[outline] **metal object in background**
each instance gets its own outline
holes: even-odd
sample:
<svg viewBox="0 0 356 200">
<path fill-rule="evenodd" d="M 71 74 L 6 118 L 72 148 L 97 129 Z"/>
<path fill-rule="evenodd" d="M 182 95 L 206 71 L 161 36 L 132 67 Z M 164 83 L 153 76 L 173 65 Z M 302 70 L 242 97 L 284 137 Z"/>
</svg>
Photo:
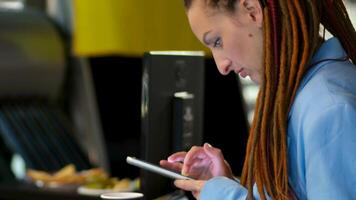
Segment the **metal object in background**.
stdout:
<svg viewBox="0 0 356 200">
<path fill-rule="evenodd" d="M 63 83 L 66 63 L 65 56 L 64 42 L 55 28 L 53 24 L 49 23 L 49 19 L 45 15 L 35 11 L 34 10 L 6 10 L 0 13 L 0 93 L 0 97 L 23 96 L 43 96 L 53 100 L 59 97 L 60 91 Z"/>
<path fill-rule="evenodd" d="M 3 108 L 2 102 L 11 102 L 15 104 L 19 102 L 37 101 L 42 102 L 44 107 L 53 107 L 59 110 L 66 115 L 67 120 L 72 124 L 68 134 L 76 138 L 79 144 L 78 148 L 83 148 L 87 156 L 90 160 L 91 164 L 102 167 L 108 171 L 108 167 L 104 144 L 101 131 L 100 120 L 98 120 L 94 91 L 90 77 L 91 75 L 87 65 L 79 59 L 74 58 L 69 55 L 68 49 L 68 42 L 57 25 L 43 12 L 25 7 L 24 9 L 0 9 L 0 107 Z M 50 136 L 56 137 L 56 131 L 65 131 L 62 129 L 45 129 L 43 127 L 63 124 L 63 119 L 44 117 L 39 124 L 34 123 L 26 124 L 25 121 L 13 125 L 20 133 L 19 138 L 26 137 L 31 137 L 31 134 L 23 134 L 32 132 L 37 134 L 44 130 L 45 134 L 54 134 Z M 61 146 L 61 144 L 54 143 L 53 149 L 49 149 L 42 144 L 46 139 L 53 140 L 44 136 L 32 135 L 38 139 L 30 138 L 26 140 L 40 141 L 36 147 L 43 146 L 45 151 L 40 153 L 49 152 L 53 154 L 59 154 L 54 159 L 48 158 L 48 160 L 53 162 L 44 163 L 45 165 L 51 163 L 52 166 L 42 166 L 43 169 L 52 169 L 67 162 L 62 159 L 70 154 L 75 157 L 75 153 L 65 152 L 67 149 L 61 153 L 54 148 L 56 146 Z M 37 118 L 28 113 L 31 104 L 25 103 L 26 107 L 21 109 L 26 113 L 26 119 L 30 121 Z M 12 116 L 11 119 L 19 119 L 18 116 L 14 118 L 13 113 L 6 117 Z M 82 165 L 78 164 L 78 168 L 84 168 L 88 165 Z M 31 162 L 27 158 L 28 166 L 31 166 Z M 51 120 L 60 120 L 58 121 L 47 121 L 44 119 Z M 76 162 L 81 162 L 79 158 Z M 31 152 L 30 157 L 34 155 Z M 61 148 L 66 148 L 65 145 Z"/>
</svg>

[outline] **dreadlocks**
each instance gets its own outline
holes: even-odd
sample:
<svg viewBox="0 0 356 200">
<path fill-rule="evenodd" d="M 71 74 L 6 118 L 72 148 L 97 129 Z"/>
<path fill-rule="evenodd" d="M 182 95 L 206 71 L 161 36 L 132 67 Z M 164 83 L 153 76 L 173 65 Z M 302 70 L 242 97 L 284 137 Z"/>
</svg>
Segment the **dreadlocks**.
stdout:
<svg viewBox="0 0 356 200">
<path fill-rule="evenodd" d="M 355 50 L 356 44 L 356 33 L 348 16 L 342 0 L 317 1 L 309 0 L 300 1 L 284 0 L 272 1 L 274 0 L 267 0 L 264 10 L 264 37 L 265 69 L 264 73 L 265 77 L 261 87 L 256 105 L 256 113 L 250 133 L 242 178 L 242 182 L 249 190 L 249 197 L 253 199 L 252 189 L 253 181 L 257 184 L 259 193 L 262 199 L 266 199 L 264 193 L 264 189 L 274 199 L 289 199 L 291 191 L 288 184 L 287 147 L 286 136 L 287 138 L 287 119 L 288 113 L 301 80 L 307 69 L 312 56 L 321 42 L 319 35 L 319 27 L 320 23 L 334 35 L 340 39 L 348 54 L 354 63 L 356 62 Z"/>
<path fill-rule="evenodd" d="M 260 88 L 256 104 L 255 114 L 248 141 L 244 166 L 241 179 L 241 183 L 248 188 L 249 199 L 253 199 L 253 183 L 256 182 L 261 199 L 266 199 L 265 192 L 273 199 L 289 199 L 293 192 L 288 184 L 287 145 L 287 116 L 303 76 L 310 65 L 311 58 L 323 40 L 319 35 L 319 28 L 320 24 L 340 40 L 352 62 L 356 64 L 356 33 L 349 18 L 342 0 L 301 0 L 297 1 L 291 0 L 261 0 L 264 18 L 264 78 Z M 212 8 L 224 6 L 227 11 L 234 12 L 236 0 L 205 0 Z M 186 8 L 190 7 L 192 0 L 184 0 Z"/>
</svg>

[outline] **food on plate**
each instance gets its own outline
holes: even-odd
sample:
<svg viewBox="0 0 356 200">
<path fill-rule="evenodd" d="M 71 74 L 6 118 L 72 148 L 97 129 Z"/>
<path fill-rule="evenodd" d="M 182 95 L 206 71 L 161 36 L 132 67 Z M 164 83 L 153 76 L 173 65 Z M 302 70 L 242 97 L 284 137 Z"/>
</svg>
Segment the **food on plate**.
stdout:
<svg viewBox="0 0 356 200">
<path fill-rule="evenodd" d="M 133 180 L 127 178 L 119 180 L 120 179 L 114 178 L 110 178 L 109 180 L 89 183 L 85 185 L 81 186 L 77 190 L 79 194 L 86 195 L 95 196 L 99 196 L 104 193 L 113 192 L 126 192 L 137 191 L 139 188 L 139 180 L 138 178 Z"/>
<path fill-rule="evenodd" d="M 28 169 L 27 176 L 30 180 L 38 185 L 43 186 L 53 186 L 74 185 L 81 186 L 90 189 L 108 189 L 118 191 L 128 191 L 137 190 L 139 187 L 139 183 L 138 179 L 132 180 L 127 178 L 121 179 L 110 177 L 103 169 L 99 168 L 95 168 L 78 172 L 73 164 L 69 164 L 58 171 L 53 173 L 44 172 L 44 171 Z"/>
<path fill-rule="evenodd" d="M 83 185 L 84 187 L 94 189 L 126 189 L 130 188 L 130 186 L 131 180 L 127 179 L 124 179 L 120 180 L 116 178 L 108 178 L 110 179 L 95 180 Z"/>
</svg>

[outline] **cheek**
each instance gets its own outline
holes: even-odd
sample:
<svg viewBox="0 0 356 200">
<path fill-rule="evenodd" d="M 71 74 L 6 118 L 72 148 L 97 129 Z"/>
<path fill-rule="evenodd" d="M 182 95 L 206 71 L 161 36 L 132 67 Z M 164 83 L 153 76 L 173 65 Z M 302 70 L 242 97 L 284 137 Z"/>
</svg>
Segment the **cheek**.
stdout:
<svg viewBox="0 0 356 200">
<path fill-rule="evenodd" d="M 242 48 L 239 47 L 241 46 L 236 43 L 234 44 L 236 45 L 230 45 L 225 47 L 225 53 L 229 59 L 230 58 L 236 65 L 236 63 L 240 63 L 240 64 L 244 62 L 244 57 L 245 50 L 244 52 Z"/>
<path fill-rule="evenodd" d="M 251 46 L 248 44 L 246 36 L 239 32 L 235 32 L 227 41 L 227 42 L 224 48 L 229 56 L 231 58 L 236 61 L 244 63 L 249 56 Z"/>
</svg>

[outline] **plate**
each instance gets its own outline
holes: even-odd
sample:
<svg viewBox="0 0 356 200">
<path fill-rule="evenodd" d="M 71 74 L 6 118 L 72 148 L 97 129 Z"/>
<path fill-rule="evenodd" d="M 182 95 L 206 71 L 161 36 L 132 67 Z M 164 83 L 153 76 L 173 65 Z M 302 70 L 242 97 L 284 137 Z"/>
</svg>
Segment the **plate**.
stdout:
<svg viewBox="0 0 356 200">
<path fill-rule="evenodd" d="M 78 187 L 77 192 L 82 195 L 93 196 L 98 196 L 98 197 L 102 194 L 107 193 L 111 193 L 126 192 L 133 191 L 129 189 L 125 190 L 119 190 L 121 191 L 110 189 L 96 189 L 88 188 L 83 186 L 79 186 L 81 187 Z"/>
<path fill-rule="evenodd" d="M 106 193 L 99 196 L 103 199 L 120 199 L 124 200 L 133 199 L 137 199 L 143 197 L 143 195 L 142 193 L 132 192 L 116 192 L 112 193 Z"/>
</svg>

